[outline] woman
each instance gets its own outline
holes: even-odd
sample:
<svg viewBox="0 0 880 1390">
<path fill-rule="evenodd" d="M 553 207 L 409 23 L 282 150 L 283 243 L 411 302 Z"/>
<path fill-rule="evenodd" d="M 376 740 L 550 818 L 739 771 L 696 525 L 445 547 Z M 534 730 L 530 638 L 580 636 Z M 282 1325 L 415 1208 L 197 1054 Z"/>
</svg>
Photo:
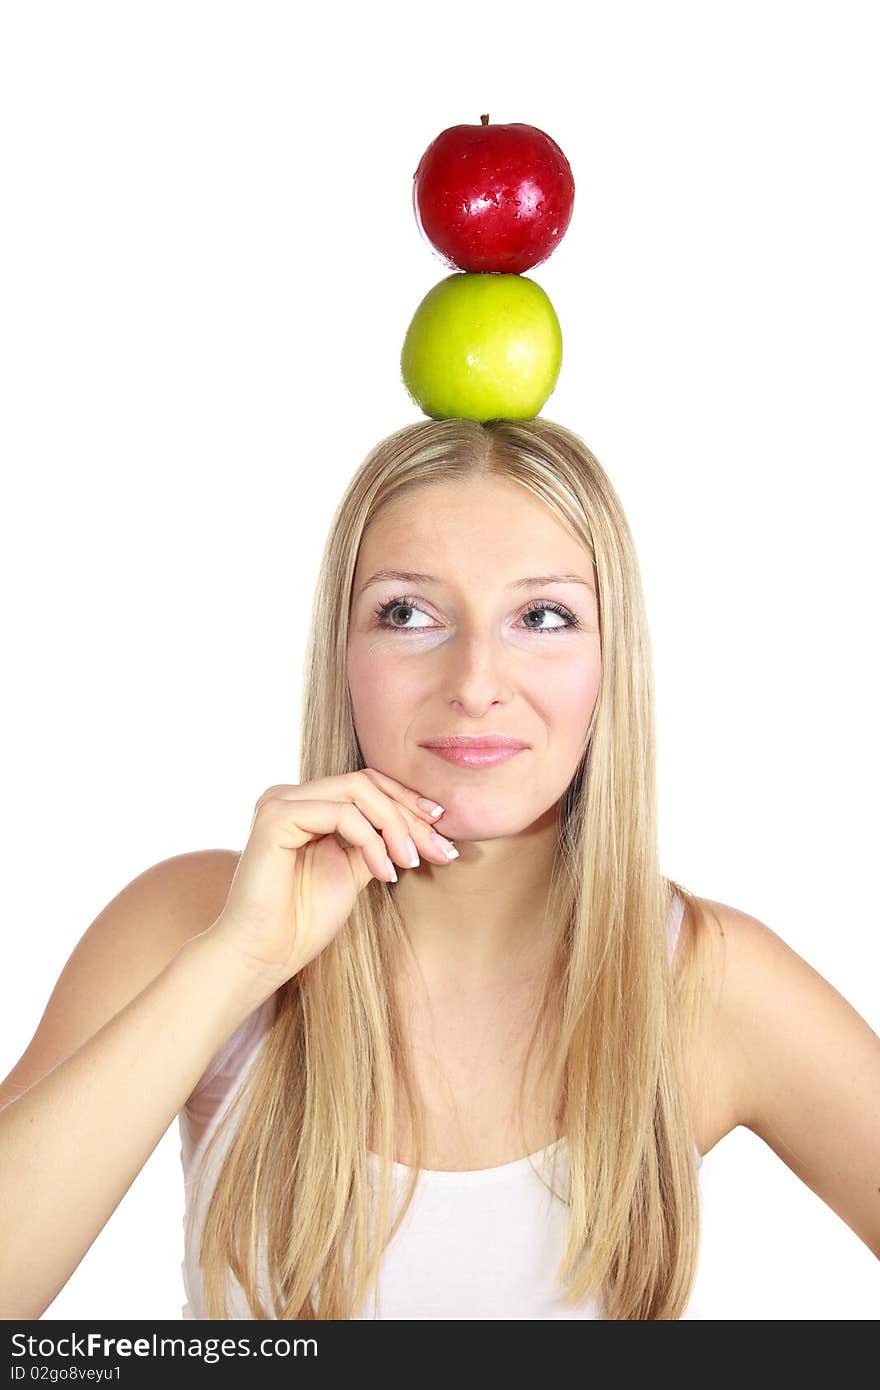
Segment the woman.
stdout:
<svg viewBox="0 0 880 1390">
<path fill-rule="evenodd" d="M 740 1123 L 755 1131 L 879 1255 L 880 1039 L 838 993 L 768 928 L 745 912 L 697 897 L 662 874 L 658 863 L 651 656 L 636 555 L 619 500 L 590 449 L 564 427 L 539 419 L 426 421 L 399 430 L 372 451 L 347 488 L 331 527 L 318 580 L 307 658 L 298 785 L 272 787 L 259 799 L 245 851 L 167 862 L 126 890 L 65 984 L 54 1014 L 0 1090 L 0 1143 L 3 1209 L 15 1213 L 0 1299 L 4 1317 L 40 1316 L 179 1111 L 187 1195 L 184 1316 L 258 1318 L 679 1318 L 688 1303 L 699 1248 L 699 1158 Z M 165 940 L 171 963 L 127 1003 L 71 1057 L 75 1026 L 67 1021 L 146 948 L 145 922 L 166 922 Z M 492 735 L 524 745 L 502 761 L 451 762 L 428 746 L 439 739 Z M 70 1201 L 72 1160 L 50 1145 L 49 1131 L 73 1134 L 88 1181 Z M 54 1242 L 39 1240 L 38 1206 Z M 58 1180 L 39 1185 L 51 1159 Z"/>
<path fill-rule="evenodd" d="M 651 656 L 636 556 L 619 500 L 592 452 L 570 431 L 539 417 L 525 422 L 446 420 L 409 425 L 375 447 L 349 486 L 332 524 L 319 577 L 307 659 L 299 785 L 266 794 L 295 800 L 343 769 L 407 806 L 407 828 L 419 834 L 422 863 L 387 883 L 378 864 L 341 932 L 290 979 L 244 1029 L 208 1079 L 226 1097 L 248 1057 L 265 1041 L 210 1207 L 190 1221 L 188 1292 L 199 1298 L 195 1253 L 200 1232 L 207 1316 L 221 1316 L 221 1275 L 228 1258 L 254 1308 L 258 1300 L 249 1213 L 268 1212 L 268 1251 L 285 1290 L 270 1317 L 680 1317 L 693 1284 L 699 1240 L 698 1159 L 737 1124 L 747 1124 L 879 1253 L 880 1213 L 872 1173 L 880 1156 L 880 1122 L 868 1104 L 880 1087 L 880 1042 L 862 1018 L 768 928 L 743 912 L 694 898 L 658 866 Z M 418 1183 L 428 1192 L 417 1220 L 387 1253 L 378 1304 L 365 1303 L 373 1272 L 366 1201 L 381 1179 L 409 1205 Z M 529 1159 L 556 1160 L 547 1223 L 558 1244 L 536 1237 L 531 1287 L 529 1253 L 504 1303 L 514 1252 L 478 1248 L 529 1227 L 545 1190 Z M 504 761 L 478 767 L 450 763 L 423 745 L 432 738 L 510 735 L 528 746 Z M 460 851 L 450 865 L 433 852 L 409 790 L 444 806 L 436 826 Z M 667 941 L 685 907 L 675 971 L 669 970 Z M 411 862 L 395 834 L 384 834 L 388 853 L 399 867 Z M 366 787 L 349 793 L 369 822 L 374 804 Z M 557 1299 L 547 1280 L 557 1267 L 571 1287 Z M 496 1203 L 494 1224 L 480 1226 L 480 1210 Z"/>
</svg>

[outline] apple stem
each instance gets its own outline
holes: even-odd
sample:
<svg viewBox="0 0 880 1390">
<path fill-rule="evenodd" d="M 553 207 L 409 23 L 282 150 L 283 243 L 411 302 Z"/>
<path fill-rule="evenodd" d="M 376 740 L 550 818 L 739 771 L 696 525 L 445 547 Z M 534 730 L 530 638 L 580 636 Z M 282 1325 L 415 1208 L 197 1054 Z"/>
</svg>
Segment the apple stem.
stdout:
<svg viewBox="0 0 880 1390">
<path fill-rule="evenodd" d="M 480 116 L 481 124 L 484 126 L 489 123 L 489 114 L 485 114 Z"/>
</svg>

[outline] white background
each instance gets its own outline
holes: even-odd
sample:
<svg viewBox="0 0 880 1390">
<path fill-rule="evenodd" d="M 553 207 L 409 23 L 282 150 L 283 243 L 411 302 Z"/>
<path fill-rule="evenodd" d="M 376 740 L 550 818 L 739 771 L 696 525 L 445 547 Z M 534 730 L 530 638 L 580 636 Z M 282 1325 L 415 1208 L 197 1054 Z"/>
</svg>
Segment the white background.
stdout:
<svg viewBox="0 0 880 1390">
<path fill-rule="evenodd" d="M 460 4 L 407 8 L 254 3 L 7 3 L 0 14 L 0 334 L 3 614 L 3 969 L 0 975 L 0 1076 L 26 1047 L 65 959 L 102 906 L 147 865 L 189 849 L 244 846 L 255 799 L 270 784 L 295 780 L 302 652 L 318 559 L 332 512 L 352 473 L 378 438 L 422 416 L 399 380 L 399 351 L 420 298 L 448 272 L 419 235 L 411 209 L 412 176 L 423 150 L 446 126 L 490 120 L 534 123 L 562 145 L 576 177 L 575 215 L 555 255 L 531 273 L 551 297 L 563 327 L 563 370 L 542 415 L 571 427 L 593 448 L 620 494 L 636 538 L 655 649 L 663 868 L 696 891 L 759 916 L 829 980 L 878 1030 L 876 485 L 880 219 L 877 205 L 878 55 L 870 3 Z M 689 1316 L 704 1319 L 870 1319 L 880 1314 L 880 1266 L 864 1243 L 750 1132 L 738 1129 L 705 1157 L 703 1252 Z M 46 1319 L 180 1317 L 183 1194 L 175 1123 L 46 1314 Z"/>
</svg>

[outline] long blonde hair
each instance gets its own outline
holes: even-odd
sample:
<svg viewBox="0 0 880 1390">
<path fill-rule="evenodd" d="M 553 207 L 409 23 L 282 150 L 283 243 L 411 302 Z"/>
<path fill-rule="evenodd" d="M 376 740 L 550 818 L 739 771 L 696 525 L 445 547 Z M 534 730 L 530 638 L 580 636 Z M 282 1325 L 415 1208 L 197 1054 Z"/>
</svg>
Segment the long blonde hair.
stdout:
<svg viewBox="0 0 880 1390">
<path fill-rule="evenodd" d="M 546 1086 L 566 1135 L 570 1191 L 557 1196 L 569 1206 L 567 1243 L 557 1273 L 560 1299 L 567 1307 L 596 1296 L 606 1319 L 679 1318 L 693 1286 L 700 1236 L 700 1201 L 685 1061 L 701 974 L 697 950 L 706 904 L 660 871 L 658 863 L 652 658 L 637 557 L 620 501 L 595 456 L 578 436 L 541 416 L 526 421 L 425 420 L 398 430 L 372 449 L 348 485 L 330 526 L 316 587 L 305 663 L 299 767 L 300 782 L 363 768 L 348 694 L 346 659 L 353 576 L 364 530 L 388 502 L 433 483 L 495 476 L 519 484 L 545 503 L 592 556 L 598 587 L 602 666 L 600 689 L 583 756 L 557 809 L 558 849 L 546 895 L 555 948 L 529 1052 L 552 1019 Z M 348 922 L 329 946 L 277 991 L 275 1016 L 261 1050 L 201 1157 L 205 1166 L 215 1144 L 230 1141 L 206 1214 L 199 1256 L 208 1318 L 225 1318 L 227 1270 L 240 1282 L 255 1319 L 351 1319 L 376 1284 L 384 1245 L 395 1234 L 412 1200 L 422 1164 L 424 1132 L 406 1045 L 390 983 L 393 952 L 405 937 L 392 886 L 374 879 L 361 892 Z M 396 1218 L 389 1230 L 396 1095 L 405 1100 L 417 1157 Z M 670 962 L 667 927 L 673 892 L 686 903 L 678 950 Z M 371 1132 L 378 1135 L 380 1240 L 372 1222 L 373 1183 L 367 1146 Z M 259 1259 L 264 1258 L 270 1307 L 264 1307 L 258 1285 Z"/>
</svg>

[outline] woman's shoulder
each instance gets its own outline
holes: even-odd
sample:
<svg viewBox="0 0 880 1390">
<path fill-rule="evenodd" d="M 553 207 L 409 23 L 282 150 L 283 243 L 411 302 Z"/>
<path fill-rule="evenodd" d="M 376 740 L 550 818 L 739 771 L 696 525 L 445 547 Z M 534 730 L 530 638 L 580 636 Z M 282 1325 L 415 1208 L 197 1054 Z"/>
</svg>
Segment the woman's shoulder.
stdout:
<svg viewBox="0 0 880 1390">
<path fill-rule="evenodd" d="M 704 1153 L 726 1134 L 741 1125 L 763 1135 L 769 1116 L 790 1083 L 790 1070 L 799 1051 L 808 1049 L 824 1011 L 835 1012 L 834 991 L 767 923 L 747 911 L 724 902 L 694 895 L 685 911 L 681 928 L 682 952 L 693 1004 L 690 1052 L 700 1152 Z"/>
<path fill-rule="evenodd" d="M 220 848 L 210 848 L 192 851 L 176 856 L 176 864 L 187 867 L 194 891 L 199 891 L 221 911 L 228 894 L 230 885 L 243 851 Z"/>
<path fill-rule="evenodd" d="M 724 950 L 707 953 L 716 959 L 711 976 L 718 1004 L 705 1015 L 713 1017 L 712 1038 L 716 1068 L 724 1086 L 725 1129 L 741 1125 L 753 1132 L 880 1257 L 880 1216 L 877 1204 L 876 1164 L 880 1145 L 880 1038 L 867 1021 L 832 984 L 769 925 L 749 912 L 706 899 Z"/>
<path fill-rule="evenodd" d="M 755 920 L 731 904 L 690 893 L 681 899 L 681 920 L 676 960 L 683 987 L 682 1002 L 687 1011 L 687 1066 L 693 1130 L 699 1152 L 704 1155 L 741 1123 L 740 1071 L 738 1066 L 735 1019 L 738 991 L 730 992 L 731 972 L 738 978 L 747 965 L 743 960 L 743 920 Z"/>
</svg>

